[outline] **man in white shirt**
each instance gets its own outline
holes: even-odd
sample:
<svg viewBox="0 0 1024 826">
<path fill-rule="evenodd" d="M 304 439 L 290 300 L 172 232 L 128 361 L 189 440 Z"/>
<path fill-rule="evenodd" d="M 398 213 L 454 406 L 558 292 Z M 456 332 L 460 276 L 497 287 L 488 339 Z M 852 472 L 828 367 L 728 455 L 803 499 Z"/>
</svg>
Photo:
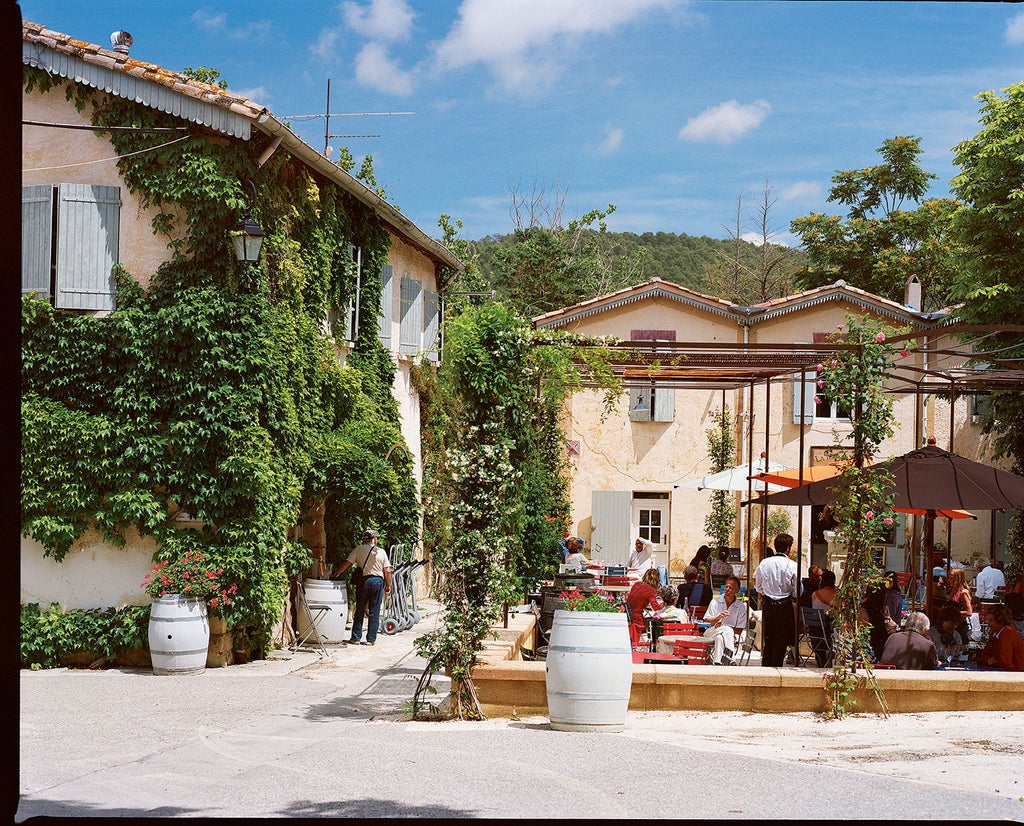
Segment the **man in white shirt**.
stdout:
<svg viewBox="0 0 1024 826">
<path fill-rule="evenodd" d="M 642 578 L 644 572 L 654 566 L 654 548 L 653 543 L 648 540 L 641 538 L 637 538 L 635 542 L 635 550 L 630 555 L 628 564 L 629 568 L 637 570 L 635 572 L 638 577 Z"/>
<path fill-rule="evenodd" d="M 733 655 L 736 648 L 736 642 L 747 625 L 747 604 L 737 599 L 740 587 L 740 581 L 735 575 L 728 575 L 725 582 L 724 593 L 713 598 L 705 614 L 705 621 L 711 623 L 702 636 L 713 640 L 712 660 L 714 664 L 734 664 Z"/>
<path fill-rule="evenodd" d="M 762 666 L 781 667 L 784 663 L 786 648 L 795 638 L 795 600 L 798 596 L 797 565 L 788 555 L 793 545 L 793 537 L 787 534 L 780 534 L 774 540 L 775 554 L 762 560 L 755 572 L 755 584 L 762 612 L 761 619 L 763 623 L 762 644 Z"/>
<path fill-rule="evenodd" d="M 975 581 L 975 594 L 979 599 L 988 600 L 994 600 L 996 588 L 1005 586 L 1005 578 L 1002 571 L 992 565 L 991 561 L 987 559 L 982 559 L 979 564 L 983 566 L 977 575 Z"/>
</svg>

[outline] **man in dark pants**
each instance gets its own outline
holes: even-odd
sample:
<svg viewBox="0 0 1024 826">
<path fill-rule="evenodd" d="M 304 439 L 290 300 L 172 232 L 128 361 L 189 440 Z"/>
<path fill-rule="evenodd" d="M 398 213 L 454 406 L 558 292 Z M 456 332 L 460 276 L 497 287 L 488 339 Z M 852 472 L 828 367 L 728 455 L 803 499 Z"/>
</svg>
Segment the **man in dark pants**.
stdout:
<svg viewBox="0 0 1024 826">
<path fill-rule="evenodd" d="M 793 537 L 787 534 L 780 534 L 774 539 L 775 554 L 762 560 L 755 572 L 755 586 L 759 595 L 763 626 L 762 639 L 762 666 L 781 667 L 784 663 L 786 648 L 793 641 L 795 629 L 794 603 L 798 593 L 796 563 L 788 556 L 793 544 Z"/>
<path fill-rule="evenodd" d="M 351 637 L 347 644 L 374 646 L 378 632 L 382 598 L 392 590 L 392 571 L 387 553 L 383 548 L 378 547 L 378 533 L 374 530 L 366 530 L 363 535 L 363 544 L 358 545 L 332 575 L 332 580 L 340 577 L 349 566 L 358 565 L 363 571 L 363 582 L 357 590 L 356 608 L 353 617 Z M 368 614 L 367 635 L 365 642 L 361 640 L 364 614 Z"/>
</svg>

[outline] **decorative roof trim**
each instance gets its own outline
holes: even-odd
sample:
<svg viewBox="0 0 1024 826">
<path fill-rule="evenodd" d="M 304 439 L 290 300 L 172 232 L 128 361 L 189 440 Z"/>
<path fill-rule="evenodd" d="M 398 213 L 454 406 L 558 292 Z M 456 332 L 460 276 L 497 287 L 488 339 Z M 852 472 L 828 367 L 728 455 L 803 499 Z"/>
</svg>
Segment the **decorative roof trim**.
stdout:
<svg viewBox="0 0 1024 826">
<path fill-rule="evenodd" d="M 750 325 L 769 319 L 776 318 L 792 312 L 834 301 L 847 301 L 867 307 L 876 313 L 899 321 L 910 322 L 920 325 L 932 326 L 943 323 L 946 318 L 938 319 L 927 318 L 925 314 L 911 310 L 898 310 L 895 305 L 889 306 L 869 297 L 867 293 L 860 291 L 861 295 L 855 295 L 842 287 L 826 293 L 808 297 L 801 300 L 796 300 L 774 309 L 766 309 L 764 313 L 754 318 L 744 320 L 742 323 Z"/>
<path fill-rule="evenodd" d="M 556 328 L 608 310 L 613 310 L 649 298 L 665 298 L 689 306 L 704 310 L 723 317 L 732 317 L 728 308 L 714 306 L 705 301 L 701 301 L 690 296 L 668 290 L 659 285 L 640 292 L 625 296 L 548 321 L 537 322 L 537 328 Z"/>
<path fill-rule="evenodd" d="M 251 134 L 251 120 L 221 105 L 197 99 L 143 77 L 128 73 L 121 68 L 108 68 L 30 41 L 23 41 L 23 63 L 59 76 L 182 118 L 247 141 Z"/>
</svg>

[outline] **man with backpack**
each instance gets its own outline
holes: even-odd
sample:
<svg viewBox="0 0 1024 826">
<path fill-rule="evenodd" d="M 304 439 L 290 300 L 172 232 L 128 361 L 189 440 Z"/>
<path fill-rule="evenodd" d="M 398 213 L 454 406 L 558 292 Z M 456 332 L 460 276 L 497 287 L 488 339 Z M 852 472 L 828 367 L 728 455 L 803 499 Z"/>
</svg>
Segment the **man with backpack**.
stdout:
<svg viewBox="0 0 1024 826">
<path fill-rule="evenodd" d="M 356 579 L 356 607 L 353 617 L 351 637 L 347 644 L 374 646 L 379 628 L 381 606 L 384 595 L 390 593 L 392 586 L 392 571 L 387 552 L 378 546 L 378 533 L 374 530 L 366 530 L 363 535 L 363 543 L 356 546 L 347 558 L 332 574 L 331 579 L 338 579 L 349 566 L 357 565 L 357 573 L 352 576 Z M 365 642 L 361 640 L 363 619 L 368 614 L 367 634 Z"/>
</svg>

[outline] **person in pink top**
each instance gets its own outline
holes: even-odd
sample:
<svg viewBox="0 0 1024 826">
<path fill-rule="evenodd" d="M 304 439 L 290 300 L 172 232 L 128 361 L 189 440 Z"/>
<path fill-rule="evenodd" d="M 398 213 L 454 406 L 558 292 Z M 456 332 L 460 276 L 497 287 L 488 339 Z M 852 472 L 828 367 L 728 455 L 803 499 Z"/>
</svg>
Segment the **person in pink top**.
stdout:
<svg viewBox="0 0 1024 826">
<path fill-rule="evenodd" d="M 631 612 L 630 634 L 632 646 L 638 645 L 640 636 L 646 631 L 647 624 L 644 615 L 644 610 L 649 607 L 654 611 L 660 610 L 663 606 L 658 597 L 658 589 L 660 585 L 660 575 L 657 569 L 651 568 L 644 572 L 642 579 L 633 585 L 626 597 L 625 601 Z"/>
</svg>

